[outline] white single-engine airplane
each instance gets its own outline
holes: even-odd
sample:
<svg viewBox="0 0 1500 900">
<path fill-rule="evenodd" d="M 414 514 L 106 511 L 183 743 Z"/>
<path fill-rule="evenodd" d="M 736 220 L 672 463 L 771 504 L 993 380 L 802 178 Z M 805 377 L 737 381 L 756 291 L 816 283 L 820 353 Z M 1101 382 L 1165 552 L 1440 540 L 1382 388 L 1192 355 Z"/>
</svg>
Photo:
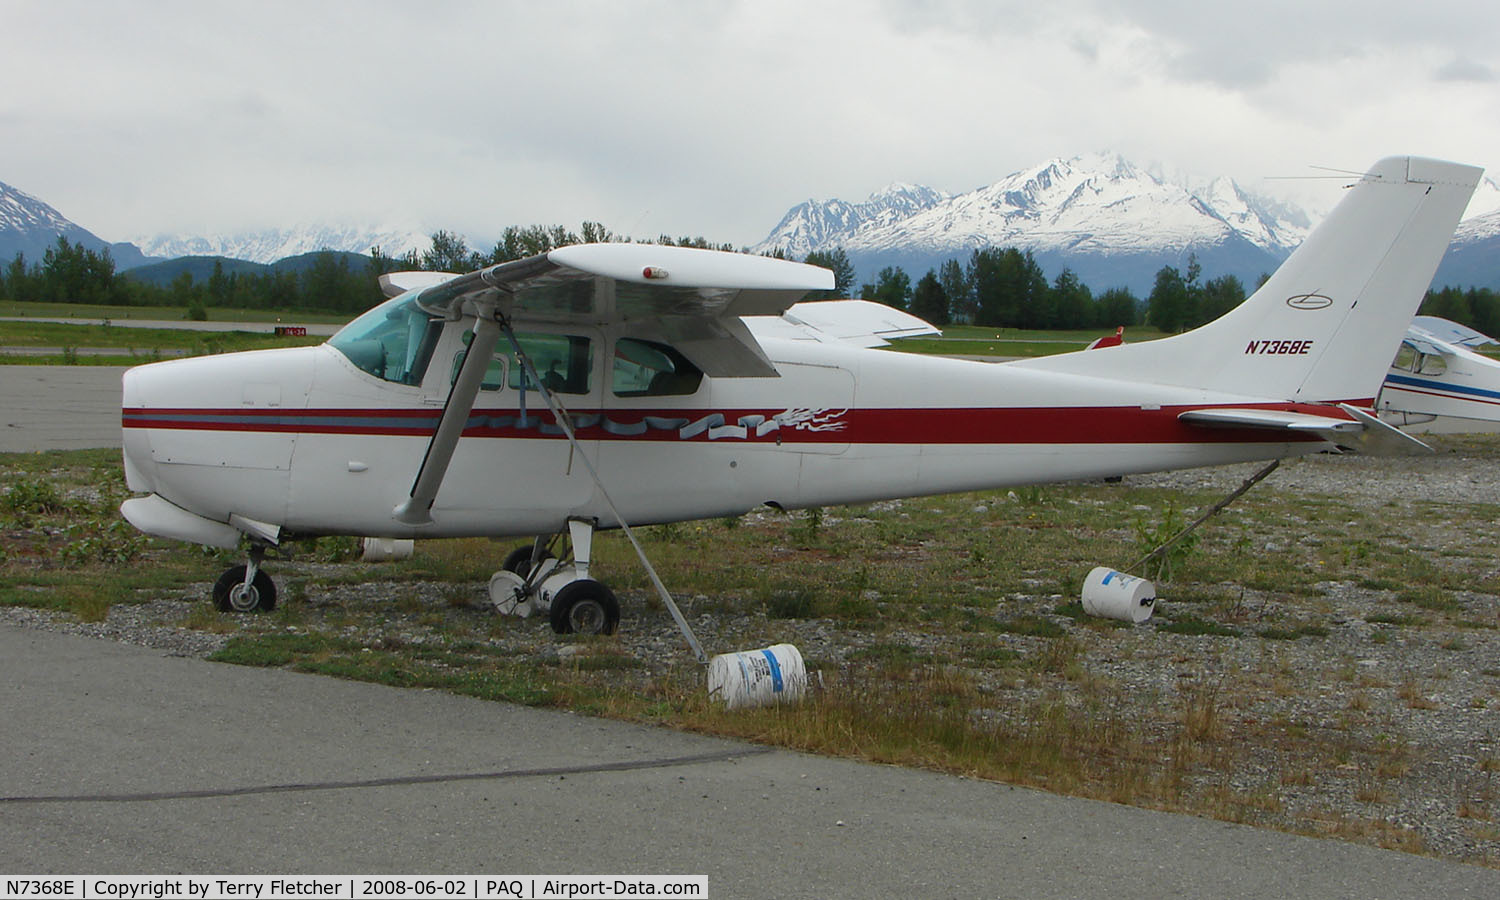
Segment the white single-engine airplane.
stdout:
<svg viewBox="0 0 1500 900">
<path fill-rule="evenodd" d="M 1410 325 L 1385 378 L 1376 406 L 1382 419 L 1401 425 L 1427 423 L 1440 416 L 1500 422 L 1500 362 L 1475 352 L 1477 347 L 1500 342 L 1468 327 L 1439 317 L 1417 316 Z"/>
<path fill-rule="evenodd" d="M 880 341 L 838 334 L 838 301 L 791 306 L 807 291 L 833 288 L 828 270 L 763 257 L 636 244 L 579 245 L 457 276 L 409 273 L 382 279 L 397 296 L 354 320 L 324 345 L 164 362 L 133 368 L 124 376 L 124 461 L 130 489 L 144 494 L 121 507 L 130 523 L 151 534 L 227 548 L 249 540 L 249 563 L 226 570 L 214 591 L 220 608 L 245 611 L 272 607 L 276 588 L 260 565 L 269 548 L 296 538 L 333 534 L 399 539 L 465 536 L 538 536 L 491 581 L 491 597 L 502 611 L 548 610 L 557 631 L 611 632 L 620 617 L 616 598 L 587 572 L 594 529 L 736 515 L 762 504 L 797 508 L 1286 457 L 1356 442 L 1413 442 L 1370 414 L 1386 370 L 1482 170 L 1430 159 L 1398 157 L 1378 162 L 1262 288 L 1232 312 L 1195 331 L 1159 340 L 1000 364 L 891 353 L 856 346 Z M 573 564 L 548 558 L 547 537 L 568 532 Z"/>
</svg>

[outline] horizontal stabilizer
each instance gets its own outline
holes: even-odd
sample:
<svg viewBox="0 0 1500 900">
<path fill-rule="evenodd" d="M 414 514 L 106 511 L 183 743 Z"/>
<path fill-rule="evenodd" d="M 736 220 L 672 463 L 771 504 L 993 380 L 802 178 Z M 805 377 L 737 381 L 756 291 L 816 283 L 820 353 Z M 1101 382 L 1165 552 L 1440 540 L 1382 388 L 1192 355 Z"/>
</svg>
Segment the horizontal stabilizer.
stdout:
<svg viewBox="0 0 1500 900">
<path fill-rule="evenodd" d="M 1208 427 L 1276 429 L 1316 435 L 1341 447 L 1373 455 L 1408 455 L 1432 452 L 1429 446 L 1358 408 L 1340 403 L 1337 407 L 1352 418 L 1341 418 L 1284 410 L 1257 408 L 1212 408 L 1186 411 L 1178 415 L 1179 421 Z"/>
<path fill-rule="evenodd" d="M 1357 421 L 1281 410 L 1256 408 L 1212 408 L 1186 411 L 1178 415 L 1179 421 L 1212 427 L 1244 427 L 1300 431 L 1317 433 L 1338 434 L 1360 433 L 1365 427 Z"/>
</svg>

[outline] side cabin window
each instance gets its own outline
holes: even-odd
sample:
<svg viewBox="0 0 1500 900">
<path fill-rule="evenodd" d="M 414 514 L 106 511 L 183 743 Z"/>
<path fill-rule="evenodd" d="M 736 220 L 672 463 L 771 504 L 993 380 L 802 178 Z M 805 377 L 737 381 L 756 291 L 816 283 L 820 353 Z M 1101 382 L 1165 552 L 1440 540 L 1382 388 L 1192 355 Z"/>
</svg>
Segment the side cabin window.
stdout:
<svg viewBox="0 0 1500 900">
<path fill-rule="evenodd" d="M 1410 344 L 1403 342 L 1392 364 L 1392 368 L 1421 375 L 1440 376 L 1446 373 L 1447 363 L 1440 354 L 1423 353 Z"/>
<path fill-rule="evenodd" d="M 617 397 L 629 397 L 688 395 L 697 392 L 704 374 L 676 350 L 666 345 L 641 340 L 624 338 L 616 341 L 612 372 L 612 390 Z"/>
<path fill-rule="evenodd" d="M 592 383 L 592 345 L 590 339 L 582 336 L 535 333 L 517 333 L 516 338 L 522 351 L 536 369 L 537 376 L 556 394 L 588 394 Z M 527 377 L 508 340 L 502 336 L 481 384 L 481 390 L 495 391 L 508 384 L 513 389 L 521 389 L 525 377 L 527 390 L 535 390 L 539 387 Z M 456 381 L 466 350 L 459 350 L 454 354 L 449 383 Z M 473 332 L 468 330 L 462 338 L 465 346 L 472 342 Z"/>
<path fill-rule="evenodd" d="M 415 294 L 406 294 L 379 305 L 355 319 L 329 339 L 329 345 L 340 351 L 359 369 L 386 381 L 414 386 L 421 383 L 443 328 L 443 322 L 420 308 L 415 301 Z"/>
<path fill-rule="evenodd" d="M 506 362 L 498 353 L 490 359 L 484 378 L 480 386 L 480 391 L 497 391 L 503 387 Z M 455 352 L 453 356 L 450 377 L 450 385 L 456 382 L 466 355 L 466 349 Z M 474 334 L 472 330 L 466 330 L 462 337 L 462 343 L 466 348 L 473 342 Z"/>
</svg>

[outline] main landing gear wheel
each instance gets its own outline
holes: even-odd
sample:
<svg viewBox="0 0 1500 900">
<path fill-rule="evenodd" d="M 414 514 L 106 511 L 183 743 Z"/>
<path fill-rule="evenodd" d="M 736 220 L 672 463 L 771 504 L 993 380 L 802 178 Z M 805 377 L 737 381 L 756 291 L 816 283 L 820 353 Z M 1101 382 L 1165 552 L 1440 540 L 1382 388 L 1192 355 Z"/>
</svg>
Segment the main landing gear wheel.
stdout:
<svg viewBox="0 0 1500 900">
<path fill-rule="evenodd" d="M 613 634 L 619 624 L 620 610 L 618 601 L 610 589 L 602 583 L 589 579 L 581 579 L 570 583 L 561 588 L 552 600 L 550 617 L 553 630 L 560 634 Z"/>
<path fill-rule="evenodd" d="M 245 584 L 247 565 L 240 565 L 228 569 L 219 577 L 213 589 L 213 598 L 216 608 L 223 612 L 245 612 L 268 611 L 276 607 L 276 585 L 266 572 L 258 569 L 250 584 Z"/>
<path fill-rule="evenodd" d="M 520 576 L 524 579 L 530 572 L 533 553 L 533 546 L 520 546 L 509 553 L 502 564 L 502 570 L 514 573 Z M 543 550 L 538 562 L 554 558 L 550 550 Z"/>
</svg>

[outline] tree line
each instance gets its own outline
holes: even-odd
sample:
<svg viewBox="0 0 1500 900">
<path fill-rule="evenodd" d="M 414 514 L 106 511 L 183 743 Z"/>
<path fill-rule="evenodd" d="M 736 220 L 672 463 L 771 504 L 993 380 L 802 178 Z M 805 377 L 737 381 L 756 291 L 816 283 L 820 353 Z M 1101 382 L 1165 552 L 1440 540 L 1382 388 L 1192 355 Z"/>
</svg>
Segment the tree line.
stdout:
<svg viewBox="0 0 1500 900">
<path fill-rule="evenodd" d="M 382 300 L 377 278 L 387 272 L 405 270 L 463 272 L 528 257 L 573 244 L 625 240 L 598 222 L 584 222 L 578 233 L 561 226 L 508 226 L 489 252 L 472 250 L 461 236 L 445 230 L 434 233 L 430 249 L 393 258 L 375 246 L 362 266 L 345 254 L 319 253 L 301 271 L 229 272 L 216 260 L 211 274 L 201 280 L 185 270 L 168 285 L 154 285 L 117 272 L 108 249 L 94 250 L 60 236 L 39 263 L 29 264 L 20 253 L 0 271 L 0 300 L 178 307 L 189 318 L 204 318 L 208 307 L 359 313 Z M 1148 324 L 1170 333 L 1195 328 L 1226 313 L 1247 297 L 1240 279 L 1230 274 L 1204 281 L 1196 257 L 1190 256 L 1184 271 L 1166 265 L 1157 272 L 1152 291 L 1144 301 L 1122 286 L 1096 295 L 1068 268 L 1049 281 L 1031 253 L 1014 248 L 985 247 L 973 251 L 965 263 L 951 258 L 914 281 L 900 266 L 883 267 L 872 282 L 856 284 L 856 272 L 844 248 L 809 253 L 803 261 L 833 270 L 836 287 L 809 295 L 809 299 L 860 297 L 889 305 L 940 326 L 958 323 L 1016 329 L 1089 329 Z M 1488 288 L 1429 290 L 1420 312 L 1453 320 L 1500 337 L 1500 295 Z M 660 236 L 649 243 L 730 251 L 736 248 L 697 237 Z"/>
</svg>

